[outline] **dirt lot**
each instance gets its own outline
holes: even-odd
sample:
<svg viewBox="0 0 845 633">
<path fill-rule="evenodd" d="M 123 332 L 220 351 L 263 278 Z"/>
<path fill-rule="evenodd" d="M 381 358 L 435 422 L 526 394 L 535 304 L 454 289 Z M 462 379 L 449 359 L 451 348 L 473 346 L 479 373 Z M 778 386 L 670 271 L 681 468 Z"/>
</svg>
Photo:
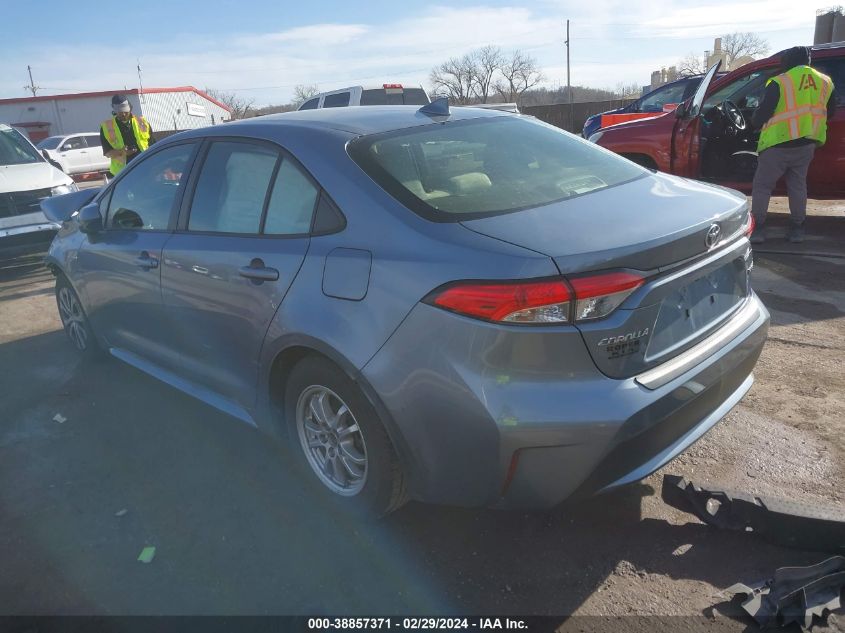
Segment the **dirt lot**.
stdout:
<svg viewBox="0 0 845 633">
<path fill-rule="evenodd" d="M 285 469 L 279 449 L 247 427 L 116 361 L 81 366 L 59 330 L 50 277 L 35 256 L 6 260 L 0 273 L 0 368 L 4 388 L 0 418 L 0 614 L 264 614 L 268 613 L 395 614 L 532 614 L 598 616 L 632 615 L 695 616 L 715 630 L 743 631 L 749 623 L 721 591 L 733 583 L 767 577 L 776 567 L 816 563 L 826 555 L 771 546 L 750 534 L 720 532 L 660 502 L 660 473 L 622 492 L 544 513 L 529 514 L 410 505 L 375 526 L 348 523 L 309 503 L 308 485 Z M 685 475 L 700 483 L 842 506 L 845 501 L 845 232 L 845 205 L 814 203 L 806 243 L 796 248 L 775 237 L 755 252 L 754 286 L 772 312 L 772 326 L 751 393 L 721 424 L 664 471 Z M 144 546 L 158 548 L 151 565 L 135 561 Z M 775 214 L 770 223 L 773 234 L 783 233 L 787 216 Z M 577 631 L 595 619 L 573 618 L 562 626 Z M 845 616 L 831 616 L 831 630 L 841 630 Z M 668 620 L 667 628 L 681 628 L 692 620 Z"/>
</svg>

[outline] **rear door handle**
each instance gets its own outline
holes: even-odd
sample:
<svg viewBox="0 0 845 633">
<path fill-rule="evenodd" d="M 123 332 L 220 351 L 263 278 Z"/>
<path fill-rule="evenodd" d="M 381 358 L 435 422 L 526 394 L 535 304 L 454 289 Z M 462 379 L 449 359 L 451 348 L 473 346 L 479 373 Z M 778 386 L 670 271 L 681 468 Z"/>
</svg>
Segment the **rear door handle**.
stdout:
<svg viewBox="0 0 845 633">
<path fill-rule="evenodd" d="M 136 265 L 141 268 L 147 270 L 158 268 L 159 264 L 158 258 L 151 257 L 147 251 L 143 251 L 139 257 L 135 261 Z"/>
<path fill-rule="evenodd" d="M 239 269 L 239 274 L 243 277 L 255 280 L 264 281 L 275 281 L 279 279 L 279 271 L 275 269 L 266 267 L 259 268 L 255 268 L 251 266 L 246 266 Z"/>
</svg>

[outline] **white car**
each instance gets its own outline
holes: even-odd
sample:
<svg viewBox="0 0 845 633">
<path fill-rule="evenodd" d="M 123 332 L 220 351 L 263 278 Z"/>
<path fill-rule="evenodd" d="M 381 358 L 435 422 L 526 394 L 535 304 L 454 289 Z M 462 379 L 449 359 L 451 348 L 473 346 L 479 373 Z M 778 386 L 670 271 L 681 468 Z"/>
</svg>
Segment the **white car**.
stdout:
<svg viewBox="0 0 845 633">
<path fill-rule="evenodd" d="M 322 108 L 377 105 L 425 105 L 431 102 L 424 89 L 420 87 L 405 88 L 402 84 L 394 83 L 390 84 L 386 83 L 379 86 L 353 86 L 319 94 L 309 99 L 299 106 L 298 110 L 318 109 Z"/>
<path fill-rule="evenodd" d="M 19 241 L 19 237 L 42 232 L 55 233 L 61 226 L 46 219 L 40 207 L 41 199 L 78 191 L 77 186 L 69 176 L 50 164 L 27 138 L 12 126 L 0 123 L 0 247 L 10 246 Z"/>
<path fill-rule="evenodd" d="M 38 143 L 37 147 L 48 160 L 53 162 L 67 174 L 75 174 L 108 171 L 111 160 L 105 156 L 101 146 L 99 133 L 82 133 L 77 134 L 49 137 Z"/>
</svg>

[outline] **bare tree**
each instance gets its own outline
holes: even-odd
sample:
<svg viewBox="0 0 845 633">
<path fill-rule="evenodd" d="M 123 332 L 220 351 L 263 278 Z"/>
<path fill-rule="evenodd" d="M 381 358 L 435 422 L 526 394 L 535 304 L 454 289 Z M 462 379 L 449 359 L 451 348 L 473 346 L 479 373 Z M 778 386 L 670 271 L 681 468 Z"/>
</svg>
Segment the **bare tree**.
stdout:
<svg viewBox="0 0 845 633">
<path fill-rule="evenodd" d="M 524 92 L 540 83 L 544 78 L 535 58 L 516 49 L 511 55 L 503 60 L 499 69 L 502 78 L 496 82 L 495 89 L 505 102 L 518 102 Z"/>
<path fill-rule="evenodd" d="M 615 92 L 616 97 L 624 99 L 629 98 L 640 98 L 643 88 L 635 83 L 627 83 L 621 82 L 616 85 Z"/>
<path fill-rule="evenodd" d="M 245 98 L 237 96 L 234 92 L 227 92 L 212 88 L 206 88 L 205 91 L 206 94 L 227 106 L 231 109 L 231 120 L 246 118 L 254 104 L 255 100 L 251 98 Z"/>
<path fill-rule="evenodd" d="M 754 33 L 750 32 L 734 32 L 722 36 L 722 50 L 725 52 L 727 69 L 732 69 L 736 61 L 743 57 L 759 57 L 768 53 L 769 49 L 769 45 L 768 41 Z"/>
<path fill-rule="evenodd" d="M 691 52 L 678 62 L 677 69 L 680 75 L 685 76 L 702 74 L 706 72 L 707 68 L 705 59 Z"/>
<path fill-rule="evenodd" d="M 482 103 L 486 103 L 493 89 L 493 78 L 504 62 L 504 56 L 501 50 L 498 46 L 488 45 L 482 48 L 477 50 L 470 54 L 470 58 L 472 61 L 471 69 L 472 75 L 472 89 L 474 94 Z"/>
<path fill-rule="evenodd" d="M 294 87 L 294 97 L 291 103 L 295 110 L 303 103 L 318 94 L 319 90 L 318 85 L 314 84 L 307 85 L 299 84 Z"/>
<path fill-rule="evenodd" d="M 434 94 L 441 96 L 446 96 L 452 101 L 459 104 L 467 104 L 472 100 L 476 78 L 475 63 L 471 54 L 467 54 L 460 58 L 452 58 L 436 67 L 431 71 L 429 79 L 434 88 Z"/>
</svg>

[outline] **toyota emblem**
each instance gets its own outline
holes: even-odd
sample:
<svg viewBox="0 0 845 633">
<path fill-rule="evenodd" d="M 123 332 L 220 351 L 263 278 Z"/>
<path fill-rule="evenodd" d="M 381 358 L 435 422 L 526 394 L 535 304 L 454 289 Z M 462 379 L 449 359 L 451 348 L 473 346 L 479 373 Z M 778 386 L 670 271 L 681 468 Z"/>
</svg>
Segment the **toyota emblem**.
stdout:
<svg viewBox="0 0 845 633">
<path fill-rule="evenodd" d="M 721 234 L 721 228 L 719 224 L 712 224 L 709 228 L 705 237 L 705 243 L 708 249 L 711 249 L 718 244 Z"/>
</svg>

